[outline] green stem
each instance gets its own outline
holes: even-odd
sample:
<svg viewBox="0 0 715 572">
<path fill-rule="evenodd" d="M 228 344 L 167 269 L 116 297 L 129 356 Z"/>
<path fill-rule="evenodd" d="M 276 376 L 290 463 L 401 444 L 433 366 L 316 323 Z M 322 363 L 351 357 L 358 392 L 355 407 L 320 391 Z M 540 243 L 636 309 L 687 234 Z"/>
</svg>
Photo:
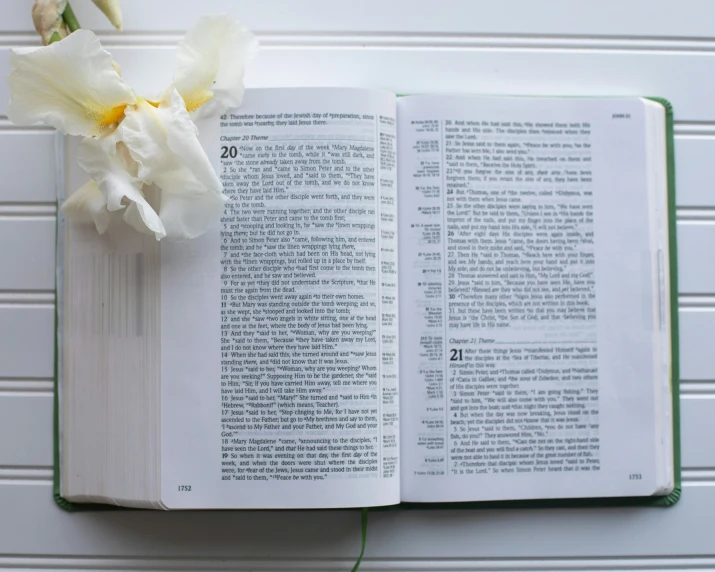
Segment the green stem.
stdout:
<svg viewBox="0 0 715 572">
<path fill-rule="evenodd" d="M 81 27 L 75 15 L 69 2 L 67 2 L 66 7 L 62 15 L 65 22 L 70 33 L 75 31 Z"/>
<path fill-rule="evenodd" d="M 48 45 L 61 40 L 62 39 L 58 32 L 54 32 L 50 38 Z"/>
</svg>

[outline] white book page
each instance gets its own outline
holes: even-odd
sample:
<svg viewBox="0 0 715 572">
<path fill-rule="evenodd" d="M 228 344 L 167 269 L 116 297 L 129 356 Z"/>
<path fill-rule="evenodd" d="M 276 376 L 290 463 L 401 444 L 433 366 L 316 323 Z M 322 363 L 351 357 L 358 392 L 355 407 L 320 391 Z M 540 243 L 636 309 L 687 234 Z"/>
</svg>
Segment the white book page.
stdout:
<svg viewBox="0 0 715 572">
<path fill-rule="evenodd" d="M 402 499 L 421 502 L 650 495 L 658 489 L 657 457 L 659 434 L 655 395 L 660 373 L 657 267 L 647 181 L 644 106 L 638 99 L 498 98 L 427 96 L 402 98 L 398 103 L 399 206 L 402 409 Z"/>
<path fill-rule="evenodd" d="M 324 508 L 384 505 L 399 503 L 399 436 L 397 358 L 397 232 L 396 225 L 395 96 L 386 92 L 354 89 L 248 89 L 242 107 L 221 118 L 208 143 L 230 198 L 219 228 L 201 239 L 182 244 L 162 243 L 162 501 L 170 508 Z"/>
</svg>

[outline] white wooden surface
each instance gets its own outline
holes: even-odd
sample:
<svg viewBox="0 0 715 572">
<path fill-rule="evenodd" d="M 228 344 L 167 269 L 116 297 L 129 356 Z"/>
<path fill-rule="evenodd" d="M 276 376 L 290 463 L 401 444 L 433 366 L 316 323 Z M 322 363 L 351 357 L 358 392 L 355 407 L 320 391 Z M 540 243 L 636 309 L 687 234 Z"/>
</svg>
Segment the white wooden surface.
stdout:
<svg viewBox="0 0 715 572">
<path fill-rule="evenodd" d="M 669 1 L 644 0 L 461 2 L 453 0 L 336 2 L 332 0 L 242 2 L 227 0 L 122 0 L 126 32 L 112 32 L 89 0 L 72 0 L 76 14 L 85 26 L 96 30 L 122 66 L 126 78 L 144 95 L 161 90 L 171 79 L 173 46 L 200 12 L 231 11 L 259 34 L 263 47 L 249 74 L 248 85 L 371 86 L 412 93 L 438 91 L 541 94 L 624 94 L 665 96 L 675 107 L 680 273 L 684 490 L 681 502 L 672 509 L 513 510 L 392 512 L 372 515 L 364 570 L 436 571 L 501 570 L 595 570 L 715 568 L 715 145 L 715 2 L 689 0 Z M 137 512 L 65 513 L 54 505 L 51 494 L 51 381 L 53 357 L 54 157 L 51 131 L 43 128 L 16 128 L 3 117 L 9 92 L 3 79 L 0 88 L 0 570 L 349 570 L 358 551 L 359 517 L 353 512 L 163 514 Z M 32 0 L 0 1 L 0 76 L 6 76 L 10 47 L 37 44 L 29 14 Z"/>
</svg>

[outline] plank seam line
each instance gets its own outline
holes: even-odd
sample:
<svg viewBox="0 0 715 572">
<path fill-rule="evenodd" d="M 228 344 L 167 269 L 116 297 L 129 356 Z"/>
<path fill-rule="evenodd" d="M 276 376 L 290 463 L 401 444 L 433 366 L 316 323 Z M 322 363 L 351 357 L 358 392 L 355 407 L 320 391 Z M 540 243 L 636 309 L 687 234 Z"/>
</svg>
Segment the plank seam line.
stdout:
<svg viewBox="0 0 715 572">
<path fill-rule="evenodd" d="M 46 376 L 48 377 L 40 376 L 0 376 L 0 382 L 45 382 L 54 380 L 54 376 Z"/>
<path fill-rule="evenodd" d="M 15 397 L 30 398 L 34 398 L 41 397 L 51 399 L 54 394 L 53 386 L 47 386 L 42 388 L 36 387 L 25 388 L 9 387 L 0 385 L 0 397 L 9 398 Z"/>
<path fill-rule="evenodd" d="M 711 308 L 715 307 L 715 295 L 711 294 L 689 293 L 681 293 L 678 297 L 678 305 L 679 309 L 690 308 L 688 309 L 707 308 Z"/>
<path fill-rule="evenodd" d="M 0 203 L 0 219 L 54 220 L 57 208 L 55 203 L 46 201 L 34 203 L 29 202 L 25 203 Z M 711 223 L 715 222 L 715 207 L 705 206 L 685 206 L 676 208 L 676 217 L 678 222 L 696 222 Z"/>
<path fill-rule="evenodd" d="M 699 482 L 708 482 L 715 485 L 715 469 L 711 468 L 683 468 L 682 473 L 682 477 L 683 481 L 690 482 L 698 481 Z"/>
<path fill-rule="evenodd" d="M 12 465 L 0 464 L 0 471 L 16 471 L 14 472 L 23 471 L 31 472 L 38 471 L 43 471 L 52 470 L 52 465 Z"/>
<path fill-rule="evenodd" d="M 0 213 L 0 221 L 18 221 L 35 222 L 40 221 L 55 222 L 55 215 L 43 214 L 30 214 L 26 213 L 14 214 L 10 214 Z"/>
<path fill-rule="evenodd" d="M 56 201 L 0 201 L 0 208 L 13 208 L 46 207 L 56 207 Z"/>
<path fill-rule="evenodd" d="M 253 27 L 252 32 L 260 37 L 337 37 L 352 36 L 364 38 L 379 37 L 420 38 L 426 37 L 435 38 L 494 38 L 544 40 L 554 39 L 567 40 L 617 41 L 636 42 L 687 42 L 695 44 L 710 43 L 715 44 L 715 36 L 652 35 L 646 34 L 573 34 L 551 33 L 505 32 L 443 32 L 390 30 L 374 31 L 365 31 L 344 29 L 312 30 L 261 29 Z M 147 37 L 153 36 L 171 39 L 180 39 L 186 34 L 187 29 L 126 30 L 116 31 L 112 27 L 93 31 L 100 38 L 106 40 L 114 38 Z M 0 31 L 0 37 L 19 37 L 30 38 L 39 43 L 39 37 L 30 26 L 25 30 L 8 30 Z"/>
<path fill-rule="evenodd" d="M 711 382 L 689 382 L 681 381 L 680 388 L 681 399 L 692 401 L 701 398 L 711 399 L 715 397 L 715 383 Z"/>
<path fill-rule="evenodd" d="M 5 202 L 0 203 L 0 216 L 8 218 L 19 217 L 43 217 L 45 218 L 49 216 L 54 217 L 57 211 L 57 206 L 55 202 L 37 201 L 39 202 L 19 202 L 15 203 Z"/>
<path fill-rule="evenodd" d="M 655 562 L 671 563 L 676 566 L 686 562 L 696 562 L 708 565 L 715 565 L 715 555 L 694 553 L 678 555 L 665 554 L 661 555 L 581 556 L 577 555 L 561 556 L 522 556 L 446 557 L 433 557 L 428 560 L 436 562 L 512 563 L 527 564 L 538 562 L 561 564 L 589 562 L 609 564 L 619 566 L 625 563 L 643 563 L 643 565 L 650 565 Z M 68 555 L 64 554 L 4 553 L 0 557 L 0 562 L 15 559 L 37 560 L 39 561 L 52 559 L 91 563 L 106 561 L 134 562 L 138 563 L 151 562 L 169 562 L 206 563 L 211 562 L 220 563 L 234 559 L 249 562 L 264 562 L 268 561 L 286 563 L 296 560 L 327 562 L 353 561 L 352 557 L 341 558 L 320 556 L 302 557 L 252 557 L 200 556 L 184 555 L 178 556 L 126 555 L 104 554 L 100 556 L 79 554 Z M 409 562 L 422 563 L 426 558 L 416 557 L 377 558 L 373 557 L 367 559 L 373 562 Z M 350 508 L 341 512 L 353 512 Z M 293 513 L 304 512 L 299 510 Z"/>
<path fill-rule="evenodd" d="M 677 222 L 696 222 L 701 221 L 705 222 L 710 221 L 715 221 L 715 207 L 707 206 L 697 206 L 699 207 L 691 206 L 676 207 L 676 218 Z"/>
<path fill-rule="evenodd" d="M 9 302 L 0 300 L 0 310 L 5 309 L 13 308 L 14 309 L 43 309 L 50 310 L 54 309 L 54 302 L 34 301 L 13 301 Z"/>
<path fill-rule="evenodd" d="M 7 482 L 23 481 L 44 482 L 51 485 L 53 478 L 53 469 L 42 467 L 23 468 L 19 467 L 4 467 L 0 466 L 0 483 Z M 681 474 L 683 485 L 688 486 L 715 486 L 715 469 L 693 469 L 683 468 Z"/>
<path fill-rule="evenodd" d="M 32 382 L 24 381 L 0 381 L 0 395 L 37 397 L 35 396 L 52 397 L 54 394 L 54 380 Z M 681 399 L 693 400 L 692 398 L 696 397 L 715 398 L 715 382 L 705 381 L 701 381 L 691 382 L 681 381 L 680 386 Z"/>
<path fill-rule="evenodd" d="M 331 30 L 327 32 L 321 31 L 254 31 L 264 47 L 307 46 L 403 47 L 417 46 L 432 49 L 443 47 L 469 48 L 474 47 L 498 47 L 508 49 L 538 48 L 547 49 L 596 49 L 606 51 L 639 51 L 710 52 L 715 51 L 715 39 L 661 36 L 625 36 L 558 34 L 478 33 L 401 32 L 397 31 L 368 32 Z M 107 48 L 124 46 L 173 47 L 184 36 L 184 31 L 148 31 L 122 32 L 98 31 L 97 35 Z M 5 32 L 0 34 L 0 46 L 38 46 L 38 35 L 29 32 Z"/>
<path fill-rule="evenodd" d="M 51 378 L 36 378 L 32 379 L 12 378 L 0 378 L 0 394 L 11 394 L 13 395 L 26 393 L 33 396 L 46 394 L 49 398 L 53 395 L 54 387 L 54 380 Z M 681 380 L 680 385 L 680 390 L 682 397 L 686 398 L 696 396 L 715 397 L 715 381 L 709 380 Z"/>
<path fill-rule="evenodd" d="M 0 206 L 0 220 L 35 222 L 41 221 L 54 222 L 56 218 L 56 206 L 40 206 L 35 208 L 29 205 L 17 207 Z M 691 225 L 712 225 L 715 221 L 715 209 L 708 207 L 678 207 L 676 211 L 676 221 L 679 223 L 685 223 Z"/>
<path fill-rule="evenodd" d="M 351 565 L 355 558 L 315 557 L 235 557 L 153 556 L 87 556 L 10 554 L 0 557 L 0 568 L 67 569 L 119 569 L 140 570 L 145 569 L 191 571 L 206 570 L 227 570 L 324 571 Z M 711 568 L 715 563 L 715 558 L 707 556 L 658 556 L 647 556 L 595 557 L 591 556 L 549 557 L 509 557 L 455 558 L 450 557 L 412 558 L 363 558 L 361 570 L 411 572 L 441 570 L 445 572 L 479 570 L 573 570 L 619 570 L 625 568 L 640 570 L 676 570 L 684 568 Z"/>
<path fill-rule="evenodd" d="M 37 204 L 28 203 L 24 204 L 4 204 L 0 205 L 0 220 L 52 221 L 54 221 L 57 208 L 54 203 L 39 203 Z M 715 223 L 715 208 L 709 207 L 678 207 L 676 213 L 676 218 L 677 222 L 710 224 Z"/>
<path fill-rule="evenodd" d="M 9 218 L 17 218 L 15 217 L 45 219 L 54 217 L 57 209 L 56 203 L 45 201 L 40 201 L 36 202 L 4 202 L 0 203 L 0 217 Z M 677 216 L 679 221 L 684 221 L 709 220 L 715 221 L 715 207 L 707 206 L 683 206 L 677 208 Z"/>
<path fill-rule="evenodd" d="M 21 289 L 0 289 L 0 296 L 5 295 L 25 294 L 42 295 L 50 295 L 54 297 L 55 293 L 55 289 L 29 289 L 25 290 Z"/>
<path fill-rule="evenodd" d="M 30 291 L 26 292 L 20 291 L 0 291 L 0 306 L 13 305 L 24 305 L 47 306 L 48 304 L 54 306 L 55 299 L 55 295 L 54 291 Z"/>
<path fill-rule="evenodd" d="M 715 121 L 703 121 L 685 120 L 674 122 L 674 130 L 676 137 L 701 138 L 709 138 L 715 136 Z M 0 115 L 0 132 L 6 133 L 15 131 L 19 134 L 35 133 L 52 133 L 56 130 L 51 127 L 39 125 L 25 126 L 19 126 L 14 124 L 4 115 Z"/>
<path fill-rule="evenodd" d="M 0 482 L 28 481 L 35 482 L 39 482 L 52 481 L 53 477 L 53 471 L 52 467 L 6 467 L 0 466 Z"/>
<path fill-rule="evenodd" d="M 26 465 L 4 464 L 0 464 L 0 475 L 4 473 L 19 473 L 24 472 L 30 474 L 45 471 L 52 471 L 53 469 L 52 465 Z M 686 474 L 692 478 L 701 475 L 706 475 L 710 477 L 715 477 L 715 467 L 709 466 L 685 466 L 683 469 L 683 474 Z"/>
<path fill-rule="evenodd" d="M 306 42 L 297 42 L 275 43 L 263 41 L 261 45 L 262 51 L 286 52 L 295 50 L 314 51 L 331 51 L 335 50 L 361 52 L 373 51 L 394 52 L 471 52 L 475 53 L 484 52 L 543 54 L 551 53 L 560 54 L 602 54 L 615 55 L 672 56 L 713 56 L 715 49 L 708 50 L 665 47 L 660 49 L 643 47 L 599 46 L 539 45 L 535 44 L 513 45 L 479 45 L 457 44 L 440 45 L 436 43 L 430 44 L 371 43 L 356 40 L 350 43 L 344 38 L 342 42 L 336 41 L 328 43 Z M 174 50 L 175 41 L 169 45 L 155 44 L 120 44 L 104 43 L 103 47 L 110 51 L 130 47 L 141 51 L 156 50 Z"/>
</svg>

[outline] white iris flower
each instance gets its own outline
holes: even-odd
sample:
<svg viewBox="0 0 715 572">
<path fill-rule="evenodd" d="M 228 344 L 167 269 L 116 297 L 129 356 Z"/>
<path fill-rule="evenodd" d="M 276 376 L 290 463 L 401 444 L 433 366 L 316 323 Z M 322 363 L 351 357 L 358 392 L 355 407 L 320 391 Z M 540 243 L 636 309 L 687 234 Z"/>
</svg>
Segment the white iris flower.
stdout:
<svg viewBox="0 0 715 572">
<path fill-rule="evenodd" d="M 11 100 L 7 110 L 8 117 L 18 125 L 46 124 L 67 134 L 85 136 L 79 148 L 78 163 L 94 180 L 73 193 L 62 207 L 67 215 L 82 220 L 93 220 L 100 235 L 120 213 L 125 222 L 141 232 L 152 233 L 159 239 L 165 237 L 181 239 L 198 237 L 220 216 L 226 198 L 222 193 L 223 188 L 198 140 L 198 131 L 192 120 L 222 113 L 241 104 L 244 89 L 243 78 L 248 60 L 256 53 L 258 43 L 254 35 L 238 22 L 225 15 L 203 16 L 178 45 L 174 82 L 157 102 L 138 97 L 116 71 L 110 55 L 92 32 L 80 29 L 46 47 L 14 49 L 10 61 L 13 69 L 9 76 Z M 152 207 L 145 194 L 150 187 L 158 189 L 156 205 Z"/>
</svg>

